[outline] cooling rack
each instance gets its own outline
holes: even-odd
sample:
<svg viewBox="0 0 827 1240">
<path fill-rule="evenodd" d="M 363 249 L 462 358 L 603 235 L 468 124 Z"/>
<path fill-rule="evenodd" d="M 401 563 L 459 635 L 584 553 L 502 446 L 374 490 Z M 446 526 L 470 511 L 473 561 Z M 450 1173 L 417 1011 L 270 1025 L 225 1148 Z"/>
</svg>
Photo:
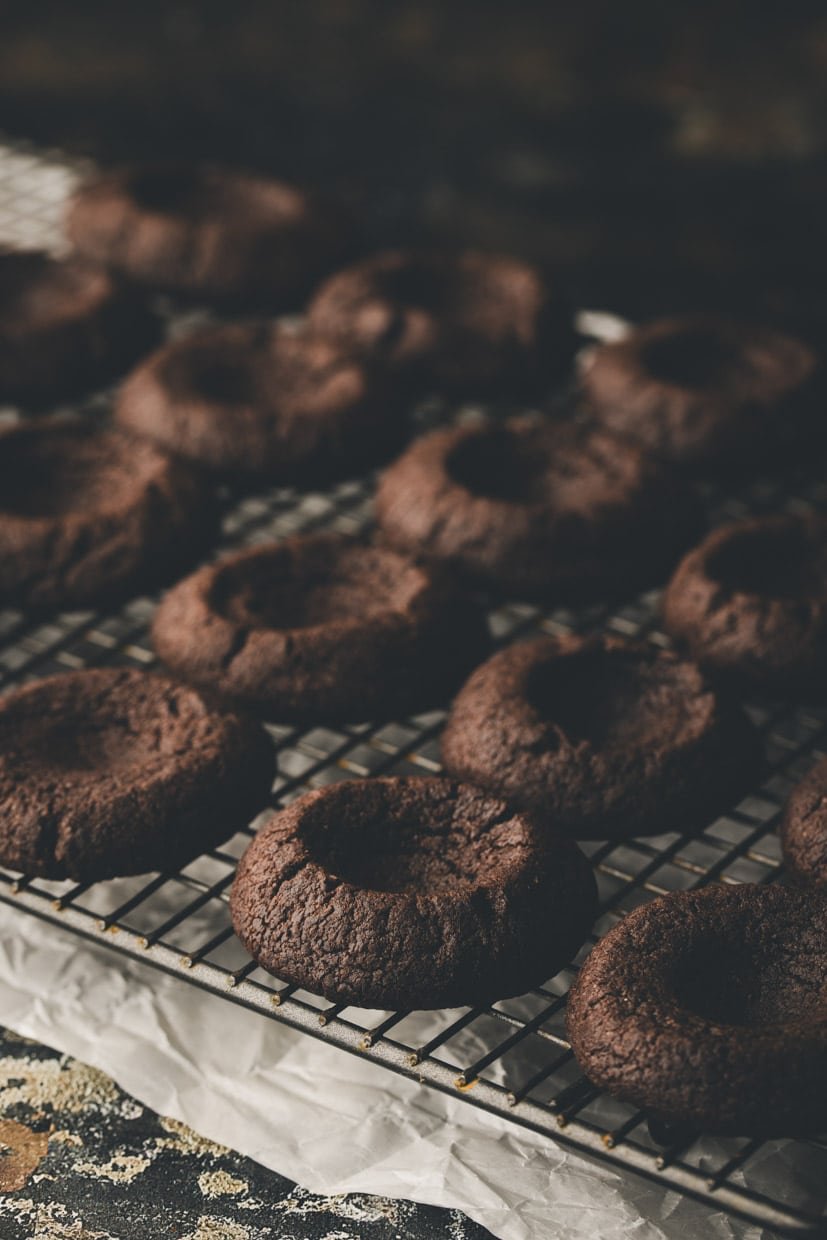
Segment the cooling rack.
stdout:
<svg viewBox="0 0 827 1240">
<path fill-rule="evenodd" d="M 522 997 L 483 1007 L 434 1013 L 366 1012 L 327 1002 L 259 971 L 232 934 L 226 902 L 236 862 L 253 832 L 251 828 L 179 871 L 91 885 L 49 882 L 0 870 L 0 900 L 212 992 L 216 1001 L 231 1001 L 431 1086 L 580 1151 L 734 1214 L 788 1234 L 822 1234 L 827 1196 L 827 1138 L 802 1141 L 711 1140 L 690 1132 L 658 1130 L 641 1111 L 603 1096 L 580 1075 L 564 1035 L 565 993 L 590 943 L 564 972 Z M 658 894 L 712 882 L 774 882 L 780 875 L 780 857 L 775 828 L 787 793 L 813 761 L 827 751 L 827 711 L 756 700 L 746 707 L 765 739 L 770 775 L 749 796 L 691 838 L 673 835 L 591 847 L 602 903 L 592 942 L 628 910 Z M 308 790 L 345 778 L 438 772 L 442 711 L 377 725 L 270 729 L 279 758 L 272 805 L 283 804 Z M 140 596 L 115 613 L 64 613 L 35 623 L 16 611 L 0 611 L 0 690 L 66 669 L 113 664 L 149 667 L 154 663 L 147 630 L 157 598 Z M 65 197 L 84 166 L 57 153 L 6 140 L 0 144 L 0 243 L 60 248 L 60 218 Z M 229 503 L 218 552 L 322 526 L 357 532 L 370 524 L 371 478 L 312 493 L 278 489 Z M 657 623 L 656 591 L 611 608 L 545 611 L 512 603 L 491 612 L 492 631 L 500 644 L 538 629 L 552 634 L 604 630 L 665 645 Z M 804 475 L 793 484 L 756 483 L 740 493 L 707 496 L 715 520 L 751 512 L 827 507 L 827 484 Z M 105 417 L 109 398 L 103 392 L 83 406 L 88 416 Z M 433 404 L 425 416 L 455 415 Z M 188 325 L 168 316 L 171 332 Z M 15 410 L 2 410 L 0 421 L 15 420 Z"/>
</svg>

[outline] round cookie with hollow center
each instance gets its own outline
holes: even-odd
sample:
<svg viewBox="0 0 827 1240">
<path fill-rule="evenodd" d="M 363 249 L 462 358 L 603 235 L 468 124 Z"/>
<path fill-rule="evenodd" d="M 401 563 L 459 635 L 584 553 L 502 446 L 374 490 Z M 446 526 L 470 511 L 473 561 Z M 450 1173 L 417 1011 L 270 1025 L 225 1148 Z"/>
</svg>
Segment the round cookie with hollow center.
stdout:
<svg viewBox="0 0 827 1240">
<path fill-rule="evenodd" d="M 169 450 L 219 472 L 253 480 L 317 484 L 364 471 L 398 451 L 408 430 L 398 399 L 375 371 L 334 343 L 305 331 L 264 322 L 210 327 L 166 345 L 134 371 L 122 388 L 114 411 L 118 424 L 158 442 Z"/>
<path fill-rule="evenodd" d="M 122 273 L 133 282 L 188 297 L 222 301 L 250 300 L 277 309 L 297 309 L 313 285 L 347 253 L 351 229 L 341 212 L 297 186 L 215 165 L 138 165 L 104 175 L 79 188 L 70 205 L 66 222 L 67 234 L 78 253 Z"/>
<path fill-rule="evenodd" d="M 695 665 L 649 645 L 599 637 L 541 637 L 505 648 L 475 670 L 453 703 L 441 742 L 445 769 L 458 779 L 475 783 L 517 805 L 546 813 L 558 830 L 582 839 L 618 839 L 669 832 L 697 832 L 744 793 L 761 769 L 760 745 L 742 710 L 713 690 Z"/>
<path fill-rule="evenodd" d="M 506 421 L 448 427 L 418 438 L 383 474 L 376 499 L 376 518 L 385 537 L 394 546 L 445 565 L 453 572 L 515 597 L 581 601 L 652 582 L 669 569 L 683 549 L 697 536 L 703 522 L 695 494 L 633 446 L 609 433 L 566 422 L 537 423 L 524 417 Z"/>
<path fill-rule="evenodd" d="M 488 629 L 481 609 L 442 578 L 389 550 L 370 546 L 340 534 L 329 532 L 295 537 L 237 553 L 198 571 L 171 589 L 156 613 L 152 629 L 155 648 L 164 662 L 182 678 L 216 691 L 279 722 L 355 722 L 415 712 L 443 704 L 470 669 L 488 652 Z"/>
<path fill-rule="evenodd" d="M 827 518 L 820 516 L 779 515 L 741 520 L 716 529 L 681 561 L 664 594 L 663 611 L 665 627 L 704 668 L 744 686 L 756 686 L 772 692 L 821 696 L 827 689 Z"/>
<path fill-rule="evenodd" d="M 827 899 L 777 886 L 710 886 L 699 891 L 671 893 L 632 911 L 597 944 L 582 968 L 568 999 L 567 1030 L 577 1060 L 588 1079 L 608 1092 L 663 1119 L 716 1133 L 756 1137 L 794 1136 L 823 1131 L 827 1095 Z"/>
<path fill-rule="evenodd" d="M 333 275 L 316 292 L 307 308 L 311 326 L 358 352 L 379 360 L 398 375 L 406 375 L 415 386 L 464 395 L 524 394 L 534 392 L 562 377 L 572 360 L 575 344 L 571 307 L 538 269 L 513 257 L 468 251 L 449 253 L 398 250 L 381 252 Z"/>
<path fill-rule="evenodd" d="M 216 529 L 217 513 L 216 499 L 197 470 L 152 446 L 117 430 L 97 429 L 88 423 L 49 420 L 0 432 L 0 602 L 15 607 L 84 607 L 113 602 L 169 580 L 201 553 Z"/>
<path fill-rule="evenodd" d="M 177 165 L 140 165 L 109 173 L 79 188 L 68 208 L 66 231 L 78 252 L 140 284 L 183 296 L 218 301 L 250 300 L 276 310 L 298 309 L 308 292 L 346 254 L 352 228 L 340 211 L 301 188 L 226 167 L 181 164 Z"/>
<path fill-rule="evenodd" d="M 276 770 L 273 745 L 259 725 L 238 715 L 210 708 L 196 691 L 160 677 L 132 669 L 110 668 L 64 674 L 35 682 L 0 701 L 0 864 L 27 874 L 84 882 L 157 870 L 173 870 L 232 836 L 266 804 Z"/>
<path fill-rule="evenodd" d="M 257 835 L 240 862 L 230 899 L 234 930 L 254 958 L 268 971 L 335 1002 L 380 1009 L 421 1009 L 477 1004 L 513 996 L 546 981 L 568 963 L 585 939 L 596 912 L 596 885 L 589 863 L 573 843 L 539 828 L 533 817 L 517 813 L 481 792 L 443 779 L 390 777 L 339 783 L 303 797 L 273 817 Z"/>
<path fill-rule="evenodd" d="M 788 801 L 780 830 L 780 835 L 785 866 L 795 881 L 805 885 L 813 885 L 827 889 L 827 759 L 821 759 L 794 790 Z"/>
<path fill-rule="evenodd" d="M 580 378 L 586 402 L 604 427 L 626 435 L 662 458 L 687 467 L 733 467 L 773 461 L 775 455 L 813 433 L 822 415 L 824 377 L 821 361 L 807 344 L 771 328 L 709 316 L 688 316 L 657 320 L 635 329 L 620 340 L 596 347 Z"/>
<path fill-rule="evenodd" d="M 124 289 L 104 270 L 76 258 L 58 260 L 39 250 L 0 252 L 0 400 L 36 408 L 55 400 L 71 397 L 95 387 L 102 387 L 158 341 L 158 321 L 134 295 Z"/>
</svg>

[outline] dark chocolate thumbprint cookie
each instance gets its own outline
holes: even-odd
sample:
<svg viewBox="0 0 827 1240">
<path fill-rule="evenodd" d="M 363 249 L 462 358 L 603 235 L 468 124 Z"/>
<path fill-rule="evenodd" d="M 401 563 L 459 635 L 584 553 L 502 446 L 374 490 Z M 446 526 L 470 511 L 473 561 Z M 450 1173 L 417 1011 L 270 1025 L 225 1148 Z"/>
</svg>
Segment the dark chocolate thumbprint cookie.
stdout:
<svg viewBox="0 0 827 1240">
<path fill-rule="evenodd" d="M 748 686 L 819 699 L 827 692 L 827 517 L 780 515 L 742 520 L 716 529 L 681 561 L 664 595 L 663 612 L 666 629 L 708 670 Z"/>
<path fill-rule="evenodd" d="M 699 831 L 747 790 L 761 767 L 760 745 L 741 709 L 713 690 L 695 665 L 652 646 L 609 638 L 541 638 L 507 647 L 476 669 L 453 703 L 442 740 L 443 761 L 449 774 L 488 789 L 513 803 L 546 813 L 556 828 L 580 839 L 616 839 L 663 833 Z"/>
<path fill-rule="evenodd" d="M 214 494 L 197 471 L 150 444 L 116 430 L 98 429 L 86 423 L 48 420 L 37 424 L 17 426 L 0 434 L 0 603 L 17 607 L 84 607 L 109 603 L 168 582 L 203 552 L 217 527 L 217 509 Z"/>
<path fill-rule="evenodd" d="M 80 188 L 70 205 L 66 226 L 69 237 L 78 252 L 121 273 L 138 284 L 194 298 L 262 303 L 274 309 L 296 309 L 317 280 L 345 256 L 350 244 L 350 225 L 336 208 L 300 188 L 250 173 L 209 165 L 139 165 L 101 176 Z"/>
<path fill-rule="evenodd" d="M 57 260 L 41 251 L 0 251 L 0 401 L 36 408 L 107 384 L 157 342 L 160 332 L 156 319 L 133 294 L 123 289 L 106 271 L 79 259 Z"/>
<path fill-rule="evenodd" d="M 273 817 L 257 835 L 240 862 L 230 899 L 234 930 L 256 961 L 275 975 L 336 1002 L 381 1009 L 421 1009 L 475 1004 L 516 995 L 553 977 L 580 948 L 596 913 L 596 884 L 588 862 L 573 843 L 539 829 L 532 816 L 518 813 L 477 790 L 440 779 L 392 777 L 339 783 L 306 795 Z"/>
<path fill-rule="evenodd" d="M 316 292 L 307 309 L 312 326 L 347 347 L 377 360 L 415 386 L 458 395 L 523 395 L 539 391 L 564 375 L 572 360 L 575 344 L 571 307 L 538 269 L 515 258 L 468 251 L 457 253 L 400 250 L 379 253 L 331 276 Z"/>
<path fill-rule="evenodd" d="M 785 867 L 798 883 L 815 885 L 827 889 L 827 759 L 822 759 L 792 792 L 787 804 L 780 832 Z"/>
<path fill-rule="evenodd" d="M 468 672 L 487 652 L 488 632 L 482 609 L 438 574 L 421 567 L 390 550 L 374 547 L 337 533 L 327 532 L 291 538 L 237 553 L 204 568 L 175 586 L 161 603 L 153 624 L 153 643 L 163 661 L 180 676 L 254 709 L 275 721 L 302 722 L 362 721 L 414 712 L 443 704 Z"/>
<path fill-rule="evenodd" d="M 695 495 L 632 445 L 608 433 L 561 422 L 536 423 L 523 417 L 500 423 L 491 422 L 439 429 L 417 439 L 383 474 L 376 500 L 377 520 L 385 538 L 394 546 L 447 566 L 452 571 L 495 590 L 520 597 L 581 601 L 652 582 L 669 569 L 684 548 L 698 535 L 702 521 Z"/>
<path fill-rule="evenodd" d="M 595 947 L 582 968 L 568 999 L 567 1022 L 572 1049 L 585 1075 L 599 1087 L 663 1120 L 709 1132 L 749 1137 L 797 1136 L 822 1131 L 827 1103 L 827 898 L 778 886 L 721 885 L 690 892 L 674 892 L 630 912 Z"/>
<path fill-rule="evenodd" d="M 30 684 L 0 701 L 0 865 L 53 879 L 71 878 L 84 882 L 178 867 L 229 838 L 266 805 L 276 768 L 273 746 L 263 729 L 248 719 L 208 707 L 198 692 L 163 678 L 132 669 L 115 668 L 69 673 Z"/>
<path fill-rule="evenodd" d="M 265 322 L 212 327 L 166 345 L 136 369 L 123 386 L 115 409 L 118 423 L 211 470 L 243 480 L 315 485 L 361 472 L 386 459 L 402 446 L 408 431 L 398 396 L 377 372 L 339 346 L 307 331 Z"/>
<path fill-rule="evenodd" d="M 809 345 L 774 329 L 710 316 L 691 316 L 658 320 L 633 330 L 622 339 L 596 347 L 581 377 L 586 402 L 604 427 L 629 436 L 654 454 L 683 466 L 726 468 L 772 462 L 775 456 L 817 431 L 817 421 L 823 420 L 824 375 L 820 360 Z"/>
</svg>

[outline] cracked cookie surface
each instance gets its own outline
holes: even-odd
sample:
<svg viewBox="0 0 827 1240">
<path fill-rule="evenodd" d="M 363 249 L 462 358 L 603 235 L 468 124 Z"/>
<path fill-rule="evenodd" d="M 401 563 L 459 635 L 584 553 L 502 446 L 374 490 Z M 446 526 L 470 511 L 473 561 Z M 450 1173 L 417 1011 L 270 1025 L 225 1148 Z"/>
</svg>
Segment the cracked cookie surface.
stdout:
<svg viewBox="0 0 827 1240">
<path fill-rule="evenodd" d="M 174 869 L 229 838 L 266 804 L 275 770 L 274 748 L 263 729 L 249 719 L 210 707 L 195 690 L 138 670 L 115 668 L 89 670 L 51 677 L 21 688 L 0 702 L 0 863 L 13 869 L 50 878 L 89 881 L 161 869 Z"/>
<path fill-rule="evenodd" d="M 783 514 L 742 520 L 716 529 L 682 560 L 665 592 L 663 606 L 665 627 L 703 667 L 738 683 L 776 692 L 819 696 L 827 687 L 827 517 Z"/>
<path fill-rule="evenodd" d="M 220 301 L 254 300 L 276 310 L 297 309 L 315 282 L 343 257 L 349 245 L 350 226 L 338 210 L 294 185 L 213 165 L 158 164 L 133 166 L 98 177 L 80 188 L 71 201 L 66 222 L 67 235 L 78 252 L 140 284 L 182 295 Z"/>
<path fill-rule="evenodd" d="M 378 362 L 416 387 L 486 397 L 501 391 L 525 394 L 542 389 L 562 375 L 572 360 L 575 343 L 571 308 L 536 267 L 514 258 L 471 251 L 448 253 L 398 250 L 382 252 L 330 276 L 315 293 L 307 308 L 311 326 Z"/>
<path fill-rule="evenodd" d="M 106 384 L 157 341 L 159 330 L 157 320 L 134 295 L 120 286 L 108 272 L 79 258 L 56 259 L 41 250 L 0 252 L 0 400 L 35 408 Z"/>
<path fill-rule="evenodd" d="M 673 892 L 629 913 L 594 947 L 570 993 L 567 1010 L 567 1030 L 577 1061 L 589 1080 L 622 1099 L 673 1122 L 691 1125 L 705 1131 L 744 1136 L 791 1136 L 822 1130 L 827 1090 L 827 899 L 779 886 L 722 885 L 691 892 Z"/>
<path fill-rule="evenodd" d="M 306 795 L 273 817 L 260 831 L 240 862 L 230 899 L 234 930 L 256 960 L 268 971 L 336 1002 L 383 1009 L 451 1007 L 512 996 L 550 978 L 571 959 L 587 933 L 596 911 L 596 886 L 589 863 L 575 845 L 477 789 L 434 778 L 388 777 L 339 783 Z"/>
<path fill-rule="evenodd" d="M 137 368 L 123 386 L 114 411 L 118 423 L 209 469 L 239 479 L 318 484 L 356 474 L 388 458 L 402 446 L 408 430 L 398 398 L 384 379 L 352 353 L 323 337 L 269 321 L 209 327 L 166 345 Z"/>
<path fill-rule="evenodd" d="M 564 422 L 537 423 L 526 417 L 440 429 L 418 438 L 382 475 L 376 498 L 377 520 L 384 537 L 393 545 L 447 567 L 463 577 L 517 597 L 581 601 L 654 580 L 671 567 L 702 526 L 695 496 L 660 467 L 651 464 L 638 449 L 612 435 Z"/>
<path fill-rule="evenodd" d="M 475 670 L 452 704 L 441 743 L 446 770 L 457 778 L 476 783 L 516 804 L 546 812 L 558 829 L 578 838 L 614 839 L 704 828 L 713 814 L 728 807 L 748 787 L 761 765 L 759 741 L 741 710 L 711 688 L 695 665 L 650 645 L 596 637 L 541 637 L 505 648 Z"/>
<path fill-rule="evenodd" d="M 155 615 L 152 632 L 155 647 L 164 663 L 184 678 L 245 705 L 277 722 L 359 721 L 399 715 L 440 705 L 488 650 L 488 632 L 482 609 L 441 577 L 388 549 L 370 546 L 341 534 L 328 532 L 294 537 L 237 553 L 198 571 L 169 591 Z"/>
<path fill-rule="evenodd" d="M 827 758 L 817 763 L 793 791 L 787 803 L 780 831 L 780 835 L 785 866 L 795 880 L 803 884 L 827 888 Z"/>
<path fill-rule="evenodd" d="M 585 400 L 601 425 L 633 439 L 663 459 L 692 468 L 738 469 L 758 461 L 768 464 L 803 438 L 812 437 L 822 417 L 824 374 L 820 359 L 807 344 L 772 328 L 710 316 L 662 318 L 634 329 L 621 339 L 595 348 L 580 378 Z"/>
<path fill-rule="evenodd" d="M 165 582 L 189 564 L 205 548 L 218 522 L 215 497 L 197 470 L 152 446 L 118 431 L 52 420 L 15 427 L 0 434 L 0 599 L 5 605 L 37 607 L 84 607 L 113 602 Z"/>
</svg>

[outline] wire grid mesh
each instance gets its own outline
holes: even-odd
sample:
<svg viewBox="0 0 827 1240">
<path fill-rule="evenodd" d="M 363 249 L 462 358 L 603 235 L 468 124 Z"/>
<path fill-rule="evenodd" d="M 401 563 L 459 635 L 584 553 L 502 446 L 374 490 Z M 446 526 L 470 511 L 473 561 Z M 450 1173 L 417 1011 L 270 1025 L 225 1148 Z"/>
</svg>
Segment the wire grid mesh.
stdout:
<svg viewBox="0 0 827 1240">
<path fill-rule="evenodd" d="M 817 1233 L 824 1224 L 827 1140 L 772 1142 L 700 1139 L 691 1132 L 651 1131 L 644 1113 L 599 1094 L 580 1074 L 564 1035 L 565 993 L 591 944 L 628 910 L 658 894 L 711 882 L 771 882 L 779 877 L 779 848 L 774 829 L 790 787 L 827 748 L 827 711 L 754 701 L 747 708 L 765 738 L 771 774 L 759 788 L 693 837 L 671 835 L 591 846 L 601 897 L 601 914 L 593 935 L 569 969 L 522 997 L 477 1008 L 433 1013 L 367 1012 L 331 1004 L 258 970 L 232 934 L 226 901 L 236 862 L 255 826 L 177 872 L 94 884 L 55 883 L 0 871 L 0 899 L 202 987 L 388 1067 L 599 1157 L 777 1230 Z M 387 773 L 422 774 L 439 771 L 439 737 L 443 711 L 416 717 L 347 727 L 270 728 L 279 758 L 273 806 L 336 780 Z M 18 612 L 0 610 L 0 691 L 57 671 L 117 663 L 148 668 L 155 662 L 146 629 L 157 599 L 141 596 L 114 613 L 65 613 L 35 624 Z M 227 510 L 219 552 L 321 526 L 359 532 L 370 524 L 371 479 L 343 483 L 322 494 L 279 489 L 239 500 Z M 18 143 L 0 144 L 0 242 L 58 248 L 61 206 L 79 168 L 54 152 L 40 153 Z M 537 630 L 554 633 L 601 629 L 665 645 L 657 624 L 656 591 L 613 608 L 543 611 L 531 605 L 508 604 L 491 612 L 491 626 L 498 644 Z M 794 487 L 759 482 L 740 494 L 708 496 L 715 517 L 734 517 L 750 511 L 797 510 L 827 506 L 827 485 L 802 476 Z M 106 413 L 105 393 L 85 405 L 91 415 Z"/>
</svg>

